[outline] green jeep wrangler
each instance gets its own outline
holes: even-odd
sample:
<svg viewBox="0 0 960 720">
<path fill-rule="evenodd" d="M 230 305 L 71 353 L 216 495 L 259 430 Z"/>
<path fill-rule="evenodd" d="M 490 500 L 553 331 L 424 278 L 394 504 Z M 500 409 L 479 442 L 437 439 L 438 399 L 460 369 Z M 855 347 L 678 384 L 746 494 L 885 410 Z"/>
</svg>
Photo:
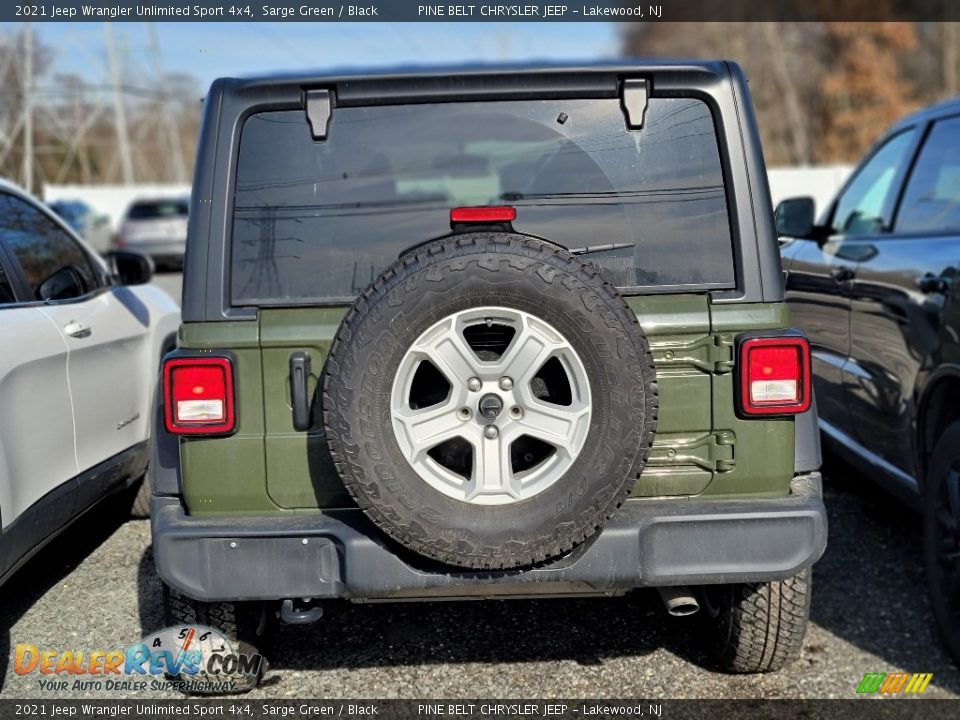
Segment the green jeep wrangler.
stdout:
<svg viewBox="0 0 960 720">
<path fill-rule="evenodd" d="M 826 525 L 807 341 L 789 323 L 766 174 L 745 79 L 734 64 L 681 62 L 561 67 L 489 67 L 217 80 L 206 98 L 189 223 L 179 348 L 167 356 L 156 410 L 152 510 L 153 549 L 171 623 L 209 625 L 251 653 L 265 646 L 272 622 L 313 622 L 335 598 L 358 602 L 617 595 L 642 587 L 658 588 L 671 615 L 700 614 L 723 668 L 735 672 L 774 671 L 799 654 L 809 612 L 811 566 L 825 550 Z M 239 689 L 255 686 L 258 675 L 239 677 Z"/>
</svg>

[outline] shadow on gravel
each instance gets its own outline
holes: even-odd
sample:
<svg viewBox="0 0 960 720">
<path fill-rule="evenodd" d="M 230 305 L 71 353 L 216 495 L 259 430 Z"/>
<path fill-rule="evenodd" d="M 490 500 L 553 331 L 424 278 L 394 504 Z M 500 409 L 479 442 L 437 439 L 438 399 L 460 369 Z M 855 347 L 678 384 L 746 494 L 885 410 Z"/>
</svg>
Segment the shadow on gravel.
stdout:
<svg viewBox="0 0 960 720">
<path fill-rule="evenodd" d="M 667 616 L 657 592 L 650 590 L 610 599 L 560 599 L 366 604 L 331 602 L 321 620 L 311 625 L 289 626 L 277 623 L 269 659 L 274 669 L 312 670 L 423 665 L 443 663 L 489 663 L 570 660 L 585 665 L 599 665 L 605 658 L 644 655 L 664 647 L 689 661 L 709 667 L 709 659 L 695 640 L 697 622 Z M 141 556 L 138 579 L 140 624 L 144 635 L 164 626 L 160 583 L 155 570 L 150 547 Z"/>
<path fill-rule="evenodd" d="M 139 561 L 137 569 L 137 583 L 138 613 L 141 629 L 141 638 L 150 633 L 166 627 L 162 598 L 161 583 L 157 575 L 152 552 L 152 546 L 147 546 Z"/>
<path fill-rule="evenodd" d="M 0 690 L 2 690 L 11 660 L 13 644 L 31 640 L 28 638 L 11 638 L 10 629 L 32 606 L 52 588 L 69 576 L 71 572 L 113 534 L 129 517 L 129 498 L 119 495 L 108 499 L 96 506 L 78 520 L 19 569 L 0 589 Z"/>
<path fill-rule="evenodd" d="M 960 672 L 942 647 L 929 603 L 923 565 L 921 523 L 920 516 L 836 457 L 827 454 L 824 467 L 824 490 L 829 519 L 829 538 L 825 555 L 814 567 L 812 621 L 837 637 L 877 657 L 876 667 L 863 667 L 862 672 L 888 672 L 899 669 L 911 672 L 933 672 L 933 685 L 960 693 Z M 808 655 L 825 652 L 807 637 L 804 653 Z"/>
<path fill-rule="evenodd" d="M 694 637 L 698 623 L 668 616 L 656 591 L 640 591 L 622 598 L 428 602 L 371 604 L 331 603 L 320 621 L 309 625 L 289 626 L 277 623 L 269 659 L 272 668 L 304 670 L 422 665 L 445 663 L 486 663 L 567 660 L 593 666 L 610 657 L 641 656 L 665 647 L 688 660 L 709 667 L 709 657 L 699 649 Z M 152 550 L 148 547 L 141 557 L 138 569 L 139 616 L 143 636 L 164 626 L 160 582 L 153 563 Z"/>
<path fill-rule="evenodd" d="M 374 667 L 448 663 L 545 662 L 567 660 L 587 666 L 600 664 L 604 659 L 628 656 L 644 656 L 664 647 L 699 665 L 710 661 L 693 640 L 696 623 L 667 617 L 656 591 L 642 591 L 620 598 L 480 601 L 357 605 L 342 604 L 331 609 L 318 624 L 300 627 L 278 626 L 271 661 L 273 667 L 297 669 Z"/>
<path fill-rule="evenodd" d="M 311 670 L 414 666 L 434 664 L 573 661 L 588 667 L 616 657 L 643 656 L 662 648 L 708 671 L 718 670 L 701 640 L 700 618 L 669 618 L 655 590 L 644 590 L 620 598 L 357 604 L 331 603 L 321 621 L 308 626 L 276 626 L 270 662 L 274 669 Z M 960 693 L 960 674 L 939 643 L 923 578 L 919 518 L 854 471 L 832 458 L 826 467 L 825 495 L 831 524 L 827 553 L 815 567 L 811 621 L 839 639 L 877 657 L 875 663 L 855 669 L 855 673 L 905 671 L 934 673 L 933 684 Z M 144 634 L 163 626 L 160 583 L 156 577 L 151 550 L 146 548 L 139 565 L 140 620 Z M 828 651 L 809 635 L 803 655 L 807 661 Z"/>
</svg>

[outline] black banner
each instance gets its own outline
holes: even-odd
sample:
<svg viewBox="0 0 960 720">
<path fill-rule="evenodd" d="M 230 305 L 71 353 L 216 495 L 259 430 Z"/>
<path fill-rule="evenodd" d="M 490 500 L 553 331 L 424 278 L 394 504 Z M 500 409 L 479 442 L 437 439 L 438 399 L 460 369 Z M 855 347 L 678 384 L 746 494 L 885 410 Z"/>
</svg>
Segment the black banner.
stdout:
<svg viewBox="0 0 960 720">
<path fill-rule="evenodd" d="M 55 0 L 48 2 L 26 3 L 2 3 L 0 21 L 61 22 L 146 21 L 161 22 L 252 21 L 385 22 L 555 22 L 792 21 L 859 20 L 950 21 L 960 19 L 960 4 L 953 0 L 743 0 L 597 0 L 585 2 L 527 0 L 457 4 L 427 0 L 359 0 L 349 3 L 320 0 L 272 0 L 252 2 L 237 0 L 232 2 L 171 0 L 137 2 L 130 0 Z"/>
<path fill-rule="evenodd" d="M 311 699 L 291 700 L 257 700 L 240 697 L 215 700 L 104 700 L 72 701 L 44 700 L 0 700 L 0 718 L 197 718 L 284 718 L 291 719 L 356 718 L 446 720 L 572 720 L 610 718 L 645 718 L 649 720 L 698 720 L 710 718 L 736 718 L 745 720 L 774 717 L 778 719 L 843 717 L 847 720 L 899 718 L 954 719 L 960 709 L 957 701 L 896 698 L 843 700 L 730 700 L 718 701 L 684 700 L 330 700 Z"/>
</svg>

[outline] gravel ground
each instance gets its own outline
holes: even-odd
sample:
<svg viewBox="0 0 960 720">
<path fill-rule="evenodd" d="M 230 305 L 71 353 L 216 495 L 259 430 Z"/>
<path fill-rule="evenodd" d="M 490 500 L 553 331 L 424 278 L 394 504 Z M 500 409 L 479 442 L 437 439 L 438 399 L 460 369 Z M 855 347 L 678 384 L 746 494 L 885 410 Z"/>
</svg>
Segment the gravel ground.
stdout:
<svg viewBox="0 0 960 720">
<path fill-rule="evenodd" d="M 364 605 L 344 605 L 313 626 L 279 627 L 266 681 L 249 698 L 329 697 L 365 698 L 588 697 L 716 698 L 851 697 L 864 672 L 933 672 L 934 678 L 924 697 L 960 698 L 960 674 L 938 644 L 923 584 L 918 519 L 853 472 L 834 466 L 825 485 L 831 532 L 827 553 L 815 567 L 812 620 L 801 660 L 783 673 L 761 676 L 731 676 L 716 672 L 698 643 L 698 619 L 667 617 L 655 592 L 645 591 L 614 600 L 557 600 Z M 159 584 L 153 569 L 147 521 L 123 522 L 115 503 L 89 515 L 30 562 L 0 592 L 0 675 L 6 682 L 0 693 L 7 698 L 97 696 L 105 693 L 43 693 L 35 675 L 17 677 L 9 657 L 16 642 L 88 650 L 122 647 L 163 626 Z"/>
</svg>

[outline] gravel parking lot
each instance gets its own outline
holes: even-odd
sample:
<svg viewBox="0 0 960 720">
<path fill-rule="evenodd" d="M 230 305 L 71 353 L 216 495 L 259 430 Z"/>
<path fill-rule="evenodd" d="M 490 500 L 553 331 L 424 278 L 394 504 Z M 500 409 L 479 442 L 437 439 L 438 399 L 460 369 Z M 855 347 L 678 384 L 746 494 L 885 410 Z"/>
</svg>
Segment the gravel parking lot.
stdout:
<svg viewBox="0 0 960 720">
<path fill-rule="evenodd" d="M 960 698 L 960 674 L 938 644 L 925 593 L 917 518 L 849 470 L 833 464 L 826 483 L 831 535 L 826 556 L 815 568 L 812 622 L 802 659 L 787 671 L 767 676 L 731 676 L 715 672 L 697 642 L 697 619 L 667 617 L 655 592 L 646 591 L 615 600 L 557 600 L 368 605 L 343 605 L 313 626 L 279 627 L 266 683 L 249 697 L 340 697 L 363 698 L 420 697 L 587 697 L 710 698 L 851 697 L 864 672 L 931 672 L 935 675 L 925 697 Z M 41 691 L 36 674 L 20 678 L 13 673 L 10 655 L 16 643 L 29 642 L 42 647 L 91 650 L 122 647 L 163 626 L 159 583 L 154 572 L 147 521 L 125 521 L 115 502 L 94 511 L 36 557 L 0 590 L 0 657 L 5 697 L 70 697 Z M 74 696 L 104 695 L 78 692 Z"/>
</svg>

